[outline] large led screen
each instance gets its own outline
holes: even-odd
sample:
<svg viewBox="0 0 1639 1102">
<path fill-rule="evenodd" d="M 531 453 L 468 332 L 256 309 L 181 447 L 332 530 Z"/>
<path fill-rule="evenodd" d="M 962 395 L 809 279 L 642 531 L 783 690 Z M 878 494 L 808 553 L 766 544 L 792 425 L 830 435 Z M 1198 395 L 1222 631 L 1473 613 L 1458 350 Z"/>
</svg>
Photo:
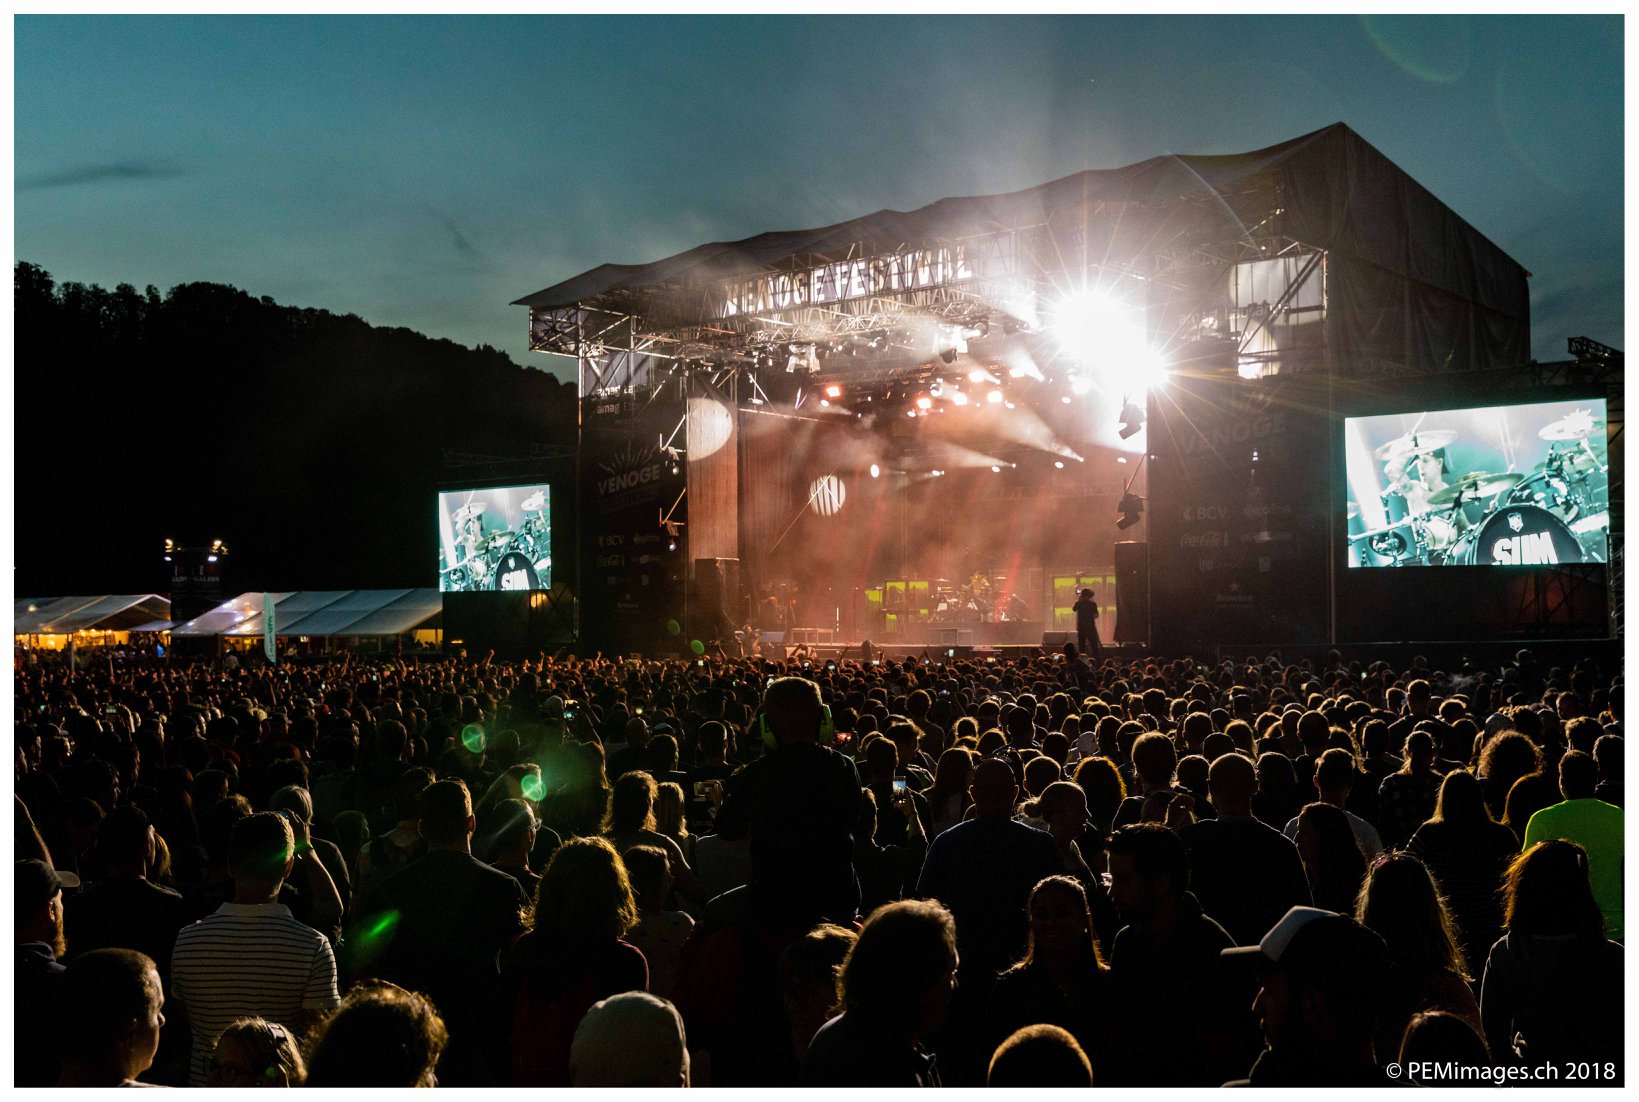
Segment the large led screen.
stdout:
<svg viewBox="0 0 1639 1102">
<path fill-rule="evenodd" d="M 1607 561 L 1610 518 L 1605 401 L 1585 399 L 1354 418 L 1345 419 L 1347 555 L 1349 567 L 1440 566 L 1531 566 Z"/>
<path fill-rule="evenodd" d="M 551 589 L 550 487 L 545 485 L 526 485 L 439 493 L 438 517 L 440 543 L 439 586 L 440 592 L 519 591 Z"/>
</svg>

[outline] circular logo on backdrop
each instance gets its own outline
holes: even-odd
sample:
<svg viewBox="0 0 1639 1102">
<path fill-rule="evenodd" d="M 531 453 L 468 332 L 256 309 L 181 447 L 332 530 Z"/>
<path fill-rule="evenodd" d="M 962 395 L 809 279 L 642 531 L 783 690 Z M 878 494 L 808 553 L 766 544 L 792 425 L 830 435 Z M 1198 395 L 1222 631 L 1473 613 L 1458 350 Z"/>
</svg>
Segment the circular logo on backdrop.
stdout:
<svg viewBox="0 0 1639 1102">
<path fill-rule="evenodd" d="M 845 488 L 840 479 L 833 475 L 826 475 L 812 482 L 809 500 L 816 512 L 823 516 L 831 516 L 839 512 L 843 506 L 846 496 Z"/>
<path fill-rule="evenodd" d="M 501 557 L 496 567 L 493 588 L 498 591 L 516 592 L 533 590 L 539 588 L 538 576 L 534 566 L 524 554 L 517 552 L 509 552 Z"/>
</svg>

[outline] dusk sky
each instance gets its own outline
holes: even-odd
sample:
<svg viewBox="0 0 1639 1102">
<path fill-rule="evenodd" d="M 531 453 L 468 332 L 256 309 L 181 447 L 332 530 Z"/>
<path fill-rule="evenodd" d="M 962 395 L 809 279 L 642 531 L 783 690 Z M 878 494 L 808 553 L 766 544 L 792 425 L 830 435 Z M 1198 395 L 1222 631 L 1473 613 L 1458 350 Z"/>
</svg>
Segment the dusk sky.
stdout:
<svg viewBox="0 0 1639 1102">
<path fill-rule="evenodd" d="M 200 280 L 509 352 L 520 363 L 550 369 L 552 360 L 527 352 L 527 311 L 508 302 L 601 263 L 650 261 L 707 241 L 827 224 L 886 208 L 911 209 L 944 197 L 1016 190 L 1088 168 L 1116 167 L 1159 155 L 1251 151 L 1342 120 L 1531 271 L 1534 356 L 1562 360 L 1570 335 L 1623 346 L 1623 20 L 1619 17 L 925 17 L 889 18 L 577 17 L 16 17 L 15 22 L 16 259 L 43 265 L 59 280 L 160 286 Z"/>
</svg>

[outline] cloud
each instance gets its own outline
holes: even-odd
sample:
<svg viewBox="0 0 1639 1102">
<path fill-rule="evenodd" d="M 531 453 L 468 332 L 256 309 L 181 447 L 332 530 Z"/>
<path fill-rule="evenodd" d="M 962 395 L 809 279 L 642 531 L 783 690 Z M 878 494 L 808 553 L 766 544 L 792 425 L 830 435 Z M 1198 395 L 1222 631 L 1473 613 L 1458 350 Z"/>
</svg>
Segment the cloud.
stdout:
<svg viewBox="0 0 1639 1102">
<path fill-rule="evenodd" d="M 126 160 L 83 165 L 20 177 L 16 186 L 19 191 L 43 190 L 98 183 L 172 178 L 189 174 L 193 170 L 179 168 L 166 162 L 140 161 Z"/>
<path fill-rule="evenodd" d="M 460 229 L 449 215 L 429 205 L 425 209 L 440 222 L 448 233 L 455 248 L 462 256 L 475 260 L 482 260 L 482 255 L 478 249 Z"/>
</svg>

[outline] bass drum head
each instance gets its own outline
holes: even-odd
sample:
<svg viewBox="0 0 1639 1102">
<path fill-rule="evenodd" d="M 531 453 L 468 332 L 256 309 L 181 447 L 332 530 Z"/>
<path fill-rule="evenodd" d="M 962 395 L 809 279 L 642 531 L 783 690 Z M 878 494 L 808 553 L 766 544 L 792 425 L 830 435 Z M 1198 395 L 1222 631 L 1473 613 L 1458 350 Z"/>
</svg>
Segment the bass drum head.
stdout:
<svg viewBox="0 0 1639 1102">
<path fill-rule="evenodd" d="M 497 591 L 518 592 L 540 589 L 538 576 L 530 559 L 518 551 L 509 551 L 501 557 L 495 567 L 492 588 Z"/>
<path fill-rule="evenodd" d="M 1448 561 L 1454 564 L 1489 566 L 1535 566 L 1582 562 L 1584 557 L 1581 545 L 1564 521 L 1548 510 L 1537 505 L 1517 504 L 1499 508 L 1482 524 L 1464 535 Z"/>
</svg>

